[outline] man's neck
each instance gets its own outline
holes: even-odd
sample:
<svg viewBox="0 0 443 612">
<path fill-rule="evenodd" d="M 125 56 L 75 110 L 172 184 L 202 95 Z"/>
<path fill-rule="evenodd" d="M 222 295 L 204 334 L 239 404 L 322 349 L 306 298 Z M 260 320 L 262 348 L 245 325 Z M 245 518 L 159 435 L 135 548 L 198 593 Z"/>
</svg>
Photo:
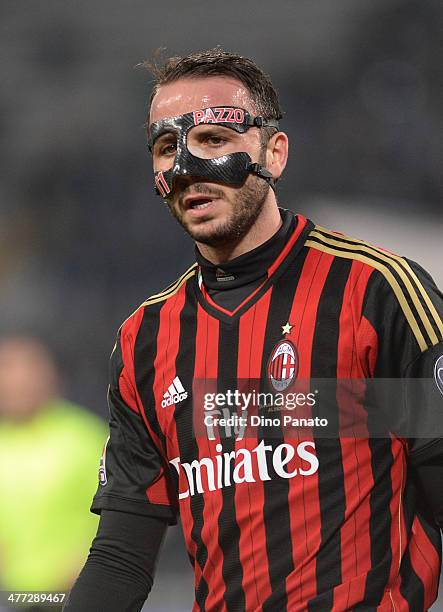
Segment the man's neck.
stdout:
<svg viewBox="0 0 443 612">
<path fill-rule="evenodd" d="M 204 258 L 196 247 L 196 258 L 199 265 L 199 283 L 201 291 L 208 294 L 216 304 L 230 311 L 234 311 L 254 290 L 268 278 L 270 269 L 282 252 L 286 245 L 293 235 L 297 225 L 297 219 L 289 210 L 279 209 L 282 224 L 278 231 L 264 243 L 250 251 L 231 260 L 218 264 L 213 263 Z"/>
<path fill-rule="evenodd" d="M 216 247 L 197 242 L 196 245 L 204 258 L 214 264 L 219 264 L 227 262 L 256 248 L 271 238 L 279 229 L 282 223 L 280 213 L 274 196 L 273 201 L 266 202 L 257 220 L 246 235 L 237 241 Z"/>
</svg>

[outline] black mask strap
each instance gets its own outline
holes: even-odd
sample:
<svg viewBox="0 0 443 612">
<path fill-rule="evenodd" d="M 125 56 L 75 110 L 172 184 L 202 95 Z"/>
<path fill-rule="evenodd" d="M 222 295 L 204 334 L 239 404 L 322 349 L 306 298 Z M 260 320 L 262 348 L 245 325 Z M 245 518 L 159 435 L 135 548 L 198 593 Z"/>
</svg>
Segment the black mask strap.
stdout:
<svg viewBox="0 0 443 612">
<path fill-rule="evenodd" d="M 250 163 L 248 167 L 248 171 L 258 176 L 266 181 L 271 187 L 275 192 L 275 182 L 271 173 L 265 168 L 261 165 L 257 163 Z"/>
<path fill-rule="evenodd" d="M 249 125 L 261 128 L 264 127 L 269 127 L 274 128 L 279 131 L 279 124 L 278 120 L 271 119 L 267 120 L 261 116 L 257 116 L 257 117 L 250 118 Z"/>
<path fill-rule="evenodd" d="M 255 174 L 266 181 L 271 187 L 275 192 L 275 182 L 272 175 L 266 168 L 261 165 L 257 163 L 250 163 L 248 169 L 251 173 Z M 269 119 L 271 120 L 264 119 L 262 116 L 256 116 L 258 117 L 251 118 L 250 125 L 261 128 L 266 127 L 270 127 L 279 130 L 279 124 L 278 120 Z"/>
</svg>

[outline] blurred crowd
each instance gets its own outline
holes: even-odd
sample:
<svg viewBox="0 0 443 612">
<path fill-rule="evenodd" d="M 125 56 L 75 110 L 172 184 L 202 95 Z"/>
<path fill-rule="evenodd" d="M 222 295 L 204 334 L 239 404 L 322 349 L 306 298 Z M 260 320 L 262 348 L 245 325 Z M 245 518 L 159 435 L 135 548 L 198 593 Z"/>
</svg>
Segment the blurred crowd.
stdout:
<svg viewBox="0 0 443 612">
<path fill-rule="evenodd" d="M 105 424 L 89 411 L 62 398 L 57 368 L 52 356 L 45 344 L 33 337 L 10 336 L 0 340 L 0 592 L 46 591 L 63 592 L 70 588 L 85 560 L 98 523 L 97 517 L 88 512 L 92 497 L 97 485 L 98 457 L 106 438 Z"/>
</svg>

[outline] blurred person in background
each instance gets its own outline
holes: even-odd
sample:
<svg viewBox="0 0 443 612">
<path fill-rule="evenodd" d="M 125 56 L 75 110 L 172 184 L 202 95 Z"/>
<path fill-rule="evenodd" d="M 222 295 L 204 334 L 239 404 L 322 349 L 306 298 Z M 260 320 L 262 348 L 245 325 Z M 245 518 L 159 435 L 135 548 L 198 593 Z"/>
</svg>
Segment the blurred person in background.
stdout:
<svg viewBox="0 0 443 612">
<path fill-rule="evenodd" d="M 436 428 L 429 437 L 406 436 L 394 429 L 374 434 L 379 415 L 364 396 L 366 437 L 339 436 L 340 413 L 334 414 L 329 435 L 292 436 L 280 427 L 261 427 L 244 439 L 220 428 L 216 437 L 197 432 L 201 397 L 196 396 L 193 379 L 213 379 L 223 399 L 240 378 L 258 379 L 271 392 L 289 388 L 297 379 L 428 379 L 432 398 L 440 410 L 443 400 L 443 297 L 428 274 L 414 262 L 321 226 L 278 206 L 275 187 L 286 166 L 289 140 L 278 124 L 282 116 L 278 96 L 268 76 L 250 59 L 216 49 L 171 59 L 154 72 L 156 78 L 147 125 L 156 188 L 176 220 L 194 240 L 196 261 L 176 282 L 146 300 L 120 327 L 111 360 L 109 397 L 110 438 L 101 460 L 100 481 L 91 509 L 102 517 L 87 561 L 65 607 L 66 612 L 134 612 L 140 610 L 152 586 L 156 561 L 166 529 L 180 517 L 189 556 L 195 572 L 195 610 L 278 611 L 371 609 L 425 611 L 436 599 L 440 569 L 443 514 L 443 411 L 438 410 Z M 427 398 L 405 397 L 405 417 L 427 415 Z M 333 408 L 339 409 L 338 389 L 333 387 Z M 265 411 L 279 405 L 259 406 Z"/>
<path fill-rule="evenodd" d="M 90 542 L 97 528 L 96 518 L 87 512 L 91 495 L 96 486 L 97 453 L 101 451 L 106 437 L 105 424 L 93 414 L 61 397 L 58 371 L 49 349 L 40 341 L 32 337 L 11 335 L 0 339 L 0 591 L 65 591 L 69 589 L 87 555 Z"/>
</svg>

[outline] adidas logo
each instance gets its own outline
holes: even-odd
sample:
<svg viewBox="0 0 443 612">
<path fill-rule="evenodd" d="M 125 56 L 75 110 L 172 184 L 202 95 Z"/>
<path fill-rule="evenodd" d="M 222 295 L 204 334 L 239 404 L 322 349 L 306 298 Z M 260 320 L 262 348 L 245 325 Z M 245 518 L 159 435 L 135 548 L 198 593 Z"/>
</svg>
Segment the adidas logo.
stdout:
<svg viewBox="0 0 443 612">
<path fill-rule="evenodd" d="M 163 398 L 161 405 L 164 408 L 180 402 L 188 397 L 188 392 L 184 388 L 178 376 L 176 376 L 166 392 L 164 394 Z"/>
</svg>

